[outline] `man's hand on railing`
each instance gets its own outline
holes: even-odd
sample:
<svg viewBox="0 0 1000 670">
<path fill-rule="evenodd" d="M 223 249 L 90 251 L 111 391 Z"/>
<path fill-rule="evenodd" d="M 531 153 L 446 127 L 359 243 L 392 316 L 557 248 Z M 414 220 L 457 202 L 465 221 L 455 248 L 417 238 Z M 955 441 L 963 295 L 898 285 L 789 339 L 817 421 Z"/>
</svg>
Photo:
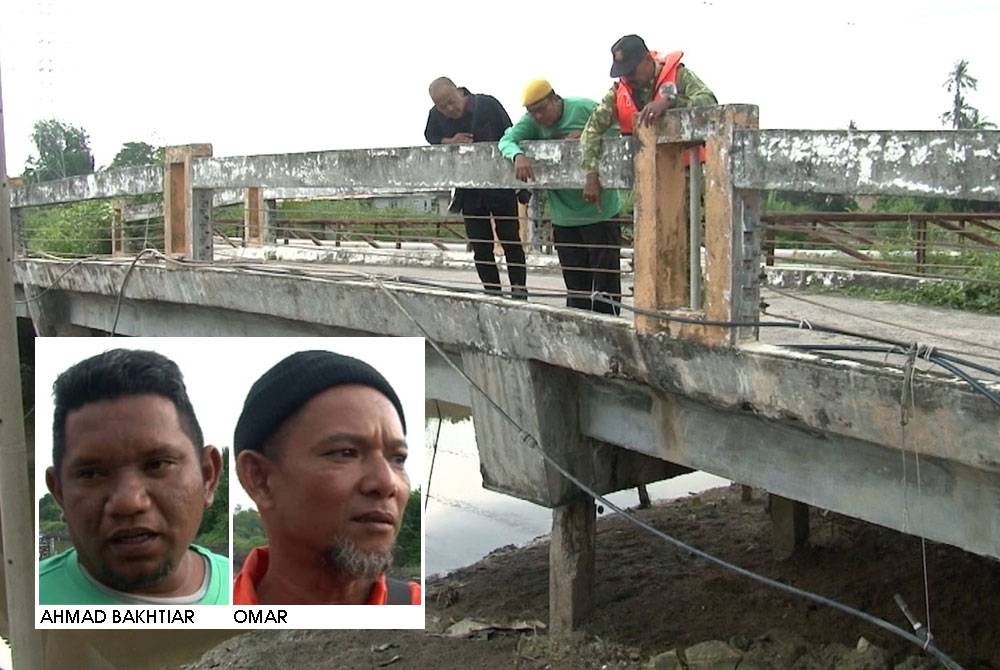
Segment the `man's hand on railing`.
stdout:
<svg viewBox="0 0 1000 670">
<path fill-rule="evenodd" d="M 442 144 L 448 144 L 471 143 L 474 141 L 473 133 L 461 132 L 449 137 L 442 138 Z"/>
<path fill-rule="evenodd" d="M 599 201 L 601 192 L 601 185 L 599 175 L 597 172 L 591 172 L 586 174 L 586 179 L 583 194 L 584 200 L 588 202 L 595 203 Z"/>
<path fill-rule="evenodd" d="M 533 163 L 530 158 L 523 154 L 518 154 L 514 159 L 515 177 L 521 181 L 533 181 L 535 177 L 533 170 Z"/>
</svg>

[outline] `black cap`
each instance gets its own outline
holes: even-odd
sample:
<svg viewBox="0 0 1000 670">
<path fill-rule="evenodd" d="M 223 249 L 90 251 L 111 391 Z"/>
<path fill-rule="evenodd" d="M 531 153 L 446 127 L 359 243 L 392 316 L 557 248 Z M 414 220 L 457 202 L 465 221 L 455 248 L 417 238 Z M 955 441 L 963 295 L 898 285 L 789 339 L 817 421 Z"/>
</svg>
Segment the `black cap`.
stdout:
<svg viewBox="0 0 1000 670">
<path fill-rule="evenodd" d="M 643 39 L 637 35 L 631 34 L 621 38 L 612 46 L 613 64 L 610 73 L 610 77 L 620 77 L 630 74 L 643 60 L 649 52 Z"/>
<path fill-rule="evenodd" d="M 401 402 L 390 384 L 374 367 L 356 358 L 322 350 L 299 351 L 285 358 L 262 375 L 252 386 L 247 396 L 234 432 L 234 448 L 237 455 L 246 449 L 259 451 L 263 442 L 287 419 L 312 398 L 329 388 L 341 385 L 357 384 L 371 387 L 385 395 L 396 409 L 405 435 L 406 425 Z"/>
</svg>

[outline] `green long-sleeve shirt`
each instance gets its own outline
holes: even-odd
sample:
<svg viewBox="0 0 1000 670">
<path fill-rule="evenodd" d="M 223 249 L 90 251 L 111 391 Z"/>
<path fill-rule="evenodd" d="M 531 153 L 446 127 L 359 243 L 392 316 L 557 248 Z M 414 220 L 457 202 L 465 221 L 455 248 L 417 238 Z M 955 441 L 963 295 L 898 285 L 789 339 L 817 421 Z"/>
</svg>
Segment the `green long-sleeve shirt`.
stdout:
<svg viewBox="0 0 1000 670">
<path fill-rule="evenodd" d="M 581 130 L 597 105 L 593 100 L 582 98 L 562 98 L 563 112 L 557 122 L 549 127 L 543 127 L 529 114 L 525 114 L 512 126 L 506 129 L 498 144 L 500 151 L 505 158 L 512 160 L 524 151 L 519 146 L 520 141 L 531 140 L 562 139 L 572 132 Z M 611 219 L 620 212 L 621 205 L 618 190 L 602 189 L 600 203 L 590 203 L 584 200 L 582 189 L 554 189 L 549 192 L 550 215 L 554 226 L 583 226 Z"/>
<path fill-rule="evenodd" d="M 583 131 L 580 139 L 582 156 L 581 165 L 585 172 L 597 172 L 602 152 L 602 136 L 617 122 L 616 99 L 618 82 L 616 82 L 593 111 Z M 688 67 L 680 65 L 677 75 L 677 97 L 670 107 L 674 108 L 713 105 L 719 104 L 714 94 Z M 647 85 L 633 90 L 637 109 L 641 110 L 652 98 L 654 85 L 660 73 L 661 66 L 657 64 L 655 74 Z"/>
</svg>

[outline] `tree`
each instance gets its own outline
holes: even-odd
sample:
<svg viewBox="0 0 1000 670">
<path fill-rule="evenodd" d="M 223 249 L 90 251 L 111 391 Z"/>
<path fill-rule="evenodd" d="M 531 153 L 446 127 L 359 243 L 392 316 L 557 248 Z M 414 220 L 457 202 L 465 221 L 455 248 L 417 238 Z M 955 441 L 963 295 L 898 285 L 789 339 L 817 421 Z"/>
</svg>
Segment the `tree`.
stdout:
<svg viewBox="0 0 1000 670">
<path fill-rule="evenodd" d="M 961 129 L 980 129 L 996 127 L 992 122 L 981 116 L 979 110 L 968 103 L 965 97 L 965 91 L 976 91 L 978 86 L 978 79 L 972 76 L 968 71 L 969 62 L 963 59 L 957 62 L 943 85 L 949 93 L 953 94 L 952 105 L 950 109 L 941 115 L 942 122 L 956 130 Z"/>
<path fill-rule="evenodd" d="M 146 142 L 126 142 L 114 157 L 109 167 L 114 168 L 160 164 L 163 162 L 163 149 L 154 147 Z"/>
<path fill-rule="evenodd" d="M 30 156 L 25 166 L 24 177 L 29 184 L 60 179 L 72 176 L 91 173 L 94 169 L 94 161 L 89 144 L 89 138 L 84 129 L 53 119 L 35 122 L 32 137 L 38 156 Z"/>
<path fill-rule="evenodd" d="M 420 489 L 418 487 L 410 493 L 397 539 L 394 554 L 394 563 L 401 568 L 406 568 L 412 570 L 419 570 L 421 555 L 421 509 L 422 505 Z"/>
<path fill-rule="evenodd" d="M 206 509 L 195 542 L 220 553 L 228 553 L 229 537 L 229 474 L 228 470 L 229 448 L 222 449 L 222 468 L 219 483 L 216 489 L 213 503 Z"/>
</svg>

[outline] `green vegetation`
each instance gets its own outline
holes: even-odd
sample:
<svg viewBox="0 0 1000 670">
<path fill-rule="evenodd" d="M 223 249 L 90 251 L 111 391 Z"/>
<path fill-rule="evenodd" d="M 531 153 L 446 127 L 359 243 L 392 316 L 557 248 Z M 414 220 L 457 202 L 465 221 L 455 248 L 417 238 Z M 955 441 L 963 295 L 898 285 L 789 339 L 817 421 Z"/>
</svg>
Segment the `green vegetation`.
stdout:
<svg viewBox="0 0 1000 670">
<path fill-rule="evenodd" d="M 422 506 L 420 488 L 410 492 L 394 554 L 394 571 L 411 576 L 419 574 L 421 563 L 421 514 Z M 247 509 L 237 506 L 233 518 L 233 552 L 234 570 L 238 571 L 246 557 L 254 547 L 266 545 L 267 541 L 259 513 L 254 509 Z"/>
<path fill-rule="evenodd" d="M 84 129 L 53 119 L 36 121 L 33 128 L 32 140 L 36 148 L 36 154 L 29 157 L 23 173 L 28 184 L 54 180 L 94 172 L 94 161 L 89 144 L 89 137 Z"/>
<path fill-rule="evenodd" d="M 229 547 L 229 449 L 225 447 L 222 451 L 222 471 L 213 502 L 205 512 L 197 535 L 195 539 L 195 543 L 206 547 L 219 554 L 227 555 Z"/>
<path fill-rule="evenodd" d="M 410 493 L 397 541 L 394 557 L 394 563 L 408 575 L 415 575 L 420 573 L 421 559 L 421 515 L 422 505 L 420 488 L 417 488 Z"/>
<path fill-rule="evenodd" d="M 86 201 L 71 204 L 29 208 L 24 211 L 23 218 L 25 243 L 29 251 L 42 251 L 58 255 L 81 256 L 107 254 L 111 252 L 111 240 L 112 208 L 108 201 Z"/>
</svg>

